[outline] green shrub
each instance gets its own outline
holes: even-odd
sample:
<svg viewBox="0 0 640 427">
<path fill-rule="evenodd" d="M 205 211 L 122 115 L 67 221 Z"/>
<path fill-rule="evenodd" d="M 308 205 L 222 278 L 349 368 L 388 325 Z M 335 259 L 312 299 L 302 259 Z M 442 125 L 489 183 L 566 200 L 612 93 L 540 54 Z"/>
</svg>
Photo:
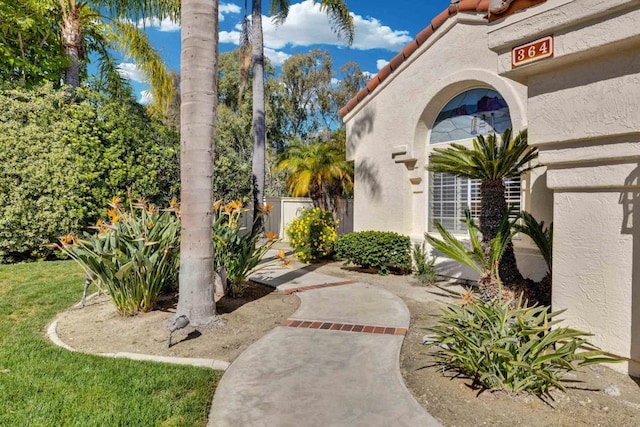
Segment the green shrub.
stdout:
<svg viewBox="0 0 640 427">
<path fill-rule="evenodd" d="M 497 301 L 483 302 L 474 299 L 467 294 L 462 304 L 449 304 L 444 309 L 438 325 L 429 330 L 434 334 L 429 345 L 438 347 L 435 357 L 438 363 L 459 372 L 473 379 L 474 385 L 488 389 L 506 389 L 517 393 L 522 391 L 545 395 L 553 387 L 565 390 L 560 380 L 564 373 L 575 369 L 575 362 L 580 366 L 604 362 L 615 362 L 619 360 L 605 356 L 603 352 L 590 345 L 586 339 L 587 333 L 564 327 L 554 327 L 559 321 L 554 318 L 563 311 L 550 313 L 546 306 L 528 307 L 520 300 L 501 303 Z M 582 347 L 588 351 L 577 352 Z"/>
<path fill-rule="evenodd" d="M 111 208 L 107 211 L 109 218 L 108 222 L 98 221 L 95 234 L 84 233 L 84 239 L 79 239 L 69 234 L 62 238 L 56 247 L 76 261 L 91 276 L 98 280 L 108 292 L 110 298 L 121 315 L 125 316 L 153 309 L 160 293 L 164 289 L 177 287 L 179 260 L 180 223 L 173 208 L 161 211 L 143 201 L 130 205 L 129 211 L 124 209 L 116 197 L 110 204 Z"/>
<path fill-rule="evenodd" d="M 296 251 L 296 256 L 301 262 L 308 263 L 330 256 L 333 252 L 335 243 L 337 238 L 336 223 L 331 212 L 325 211 L 319 208 L 315 207 L 311 209 L 303 209 L 301 216 L 293 220 L 286 229 L 286 232 L 289 237 L 291 245 Z"/>
<path fill-rule="evenodd" d="M 253 229 L 249 230 L 243 227 L 240 222 L 242 213 L 248 211 L 242 209 L 242 204 L 239 200 L 224 205 L 218 202 L 214 207 L 213 237 L 214 241 L 214 267 L 215 271 L 225 270 L 231 296 L 236 297 L 242 295 L 246 279 L 258 266 L 266 252 L 276 243 L 276 239 L 268 239 L 264 244 L 257 244 L 263 229 Z"/>
<path fill-rule="evenodd" d="M 95 222 L 100 216 L 104 206 L 114 194 L 124 196 L 129 188 L 135 198 L 144 196 L 159 206 L 166 206 L 179 189 L 179 137 L 175 131 L 150 118 L 141 105 L 111 99 L 93 89 L 79 88 L 73 95 L 66 89 L 54 89 L 50 84 L 32 89 L 0 89 L 0 213 L 0 262 L 4 263 L 48 256 L 46 245 L 69 231 L 76 233 Z"/>
<path fill-rule="evenodd" d="M 392 232 L 368 231 L 354 232 L 339 237 L 336 243 L 336 254 L 338 258 L 345 260 L 346 263 L 351 263 L 364 268 L 377 268 L 386 273 L 389 267 L 402 270 L 410 270 L 411 266 L 411 242 L 409 237 Z"/>
<path fill-rule="evenodd" d="M 434 256 L 430 257 L 426 249 L 426 242 L 423 241 L 422 244 L 414 243 L 412 254 L 414 265 L 414 274 L 422 284 L 431 285 L 437 282 L 438 278 L 438 274 L 435 268 L 436 257 Z"/>
</svg>

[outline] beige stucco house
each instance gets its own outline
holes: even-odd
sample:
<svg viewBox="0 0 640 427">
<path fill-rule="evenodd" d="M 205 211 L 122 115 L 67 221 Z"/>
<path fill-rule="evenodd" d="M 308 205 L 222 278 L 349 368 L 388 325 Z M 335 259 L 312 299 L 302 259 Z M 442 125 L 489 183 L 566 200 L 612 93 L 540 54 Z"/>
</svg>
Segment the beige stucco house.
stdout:
<svg viewBox="0 0 640 427">
<path fill-rule="evenodd" d="M 429 174 L 425 169 L 431 151 L 452 142 L 468 143 L 477 135 L 510 128 L 529 130 L 529 143 L 539 148 L 542 166 L 520 180 L 507 183 L 509 200 L 541 220 L 554 221 L 553 309 L 566 308 L 565 323 L 594 333 L 593 343 L 629 361 L 615 368 L 640 376 L 640 220 L 634 218 L 640 207 L 640 0 L 461 0 L 441 13 L 340 111 L 347 126 L 347 157 L 355 163 L 354 230 L 392 230 L 421 240 L 436 218 L 455 233 L 464 208 L 478 209 L 477 184 L 448 176 Z M 523 273 L 537 280 L 545 274 L 545 266 L 532 243 L 523 237 L 514 241 L 519 264 Z"/>
</svg>

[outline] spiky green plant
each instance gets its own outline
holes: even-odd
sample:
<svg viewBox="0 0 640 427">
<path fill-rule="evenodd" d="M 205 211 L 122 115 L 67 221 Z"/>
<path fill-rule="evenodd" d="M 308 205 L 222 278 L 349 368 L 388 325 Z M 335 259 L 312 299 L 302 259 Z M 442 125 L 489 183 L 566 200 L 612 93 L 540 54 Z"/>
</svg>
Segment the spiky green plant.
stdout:
<svg viewBox="0 0 640 427">
<path fill-rule="evenodd" d="M 483 248 L 480 229 L 472 219 L 469 210 L 465 211 L 465 223 L 468 231 L 470 243 L 468 248 L 443 227 L 439 222 L 434 223 L 441 236 L 441 240 L 426 233 L 425 238 L 432 247 L 444 255 L 473 269 L 481 276 L 478 282 L 483 300 L 487 301 L 499 297 L 501 293 L 502 282 L 500 276 L 500 263 L 508 246 L 511 241 L 512 235 L 511 229 L 515 221 L 509 218 L 514 208 L 509 208 L 502 218 L 495 236 L 489 243 L 487 252 Z"/>
<path fill-rule="evenodd" d="M 109 222 L 98 221 L 95 234 L 85 232 L 82 240 L 70 235 L 61 238 L 56 247 L 77 262 L 89 276 L 95 278 L 107 291 L 118 312 L 124 316 L 153 309 L 161 290 L 177 286 L 179 266 L 180 224 L 174 208 L 160 211 L 144 202 L 131 203 L 128 210 L 124 209 L 119 199 L 114 199 L 110 204 L 111 208 L 108 212 Z"/>
<path fill-rule="evenodd" d="M 431 285 L 437 282 L 438 278 L 438 274 L 435 268 L 435 265 L 437 258 L 436 256 L 429 256 L 426 245 L 426 240 L 421 243 L 415 243 L 412 250 L 412 255 L 414 267 L 414 274 L 422 284 Z"/>
<path fill-rule="evenodd" d="M 514 224 L 515 231 L 529 236 L 539 249 L 548 267 L 549 273 L 551 273 L 552 269 L 553 230 L 553 222 L 546 227 L 544 221 L 538 222 L 529 212 L 524 211 L 519 215 L 523 222 Z"/>
<path fill-rule="evenodd" d="M 537 149 L 528 145 L 527 131 L 523 130 L 514 137 L 509 128 L 499 137 L 493 134 L 486 137 L 479 135 L 474 141 L 471 149 L 459 144 L 453 143 L 447 148 L 436 148 L 430 157 L 427 169 L 432 172 L 446 173 L 461 177 L 480 180 L 480 195 L 481 199 L 480 214 L 480 228 L 485 249 L 488 250 L 489 244 L 496 236 L 505 213 L 509 209 L 506 203 L 504 179 L 519 177 L 524 173 L 538 166 L 530 163 L 538 157 Z M 500 273 L 507 285 L 522 281 L 522 276 L 518 269 L 512 245 L 509 243 L 505 251 Z"/>
<path fill-rule="evenodd" d="M 565 389 L 561 381 L 563 375 L 579 366 L 606 362 L 611 363 L 619 360 L 605 355 L 605 353 L 589 343 L 585 337 L 591 334 L 570 328 L 554 326 L 561 322 L 555 318 L 564 311 L 550 312 L 547 306 L 528 307 L 522 300 L 501 302 L 497 301 L 483 302 L 468 298 L 461 304 L 447 304 L 438 324 L 429 330 L 433 335 L 428 346 L 438 348 L 433 355 L 439 364 L 462 373 L 472 379 L 475 386 L 493 390 L 504 389 L 518 393 L 528 392 L 540 395 L 548 393 L 551 388 Z"/>
</svg>

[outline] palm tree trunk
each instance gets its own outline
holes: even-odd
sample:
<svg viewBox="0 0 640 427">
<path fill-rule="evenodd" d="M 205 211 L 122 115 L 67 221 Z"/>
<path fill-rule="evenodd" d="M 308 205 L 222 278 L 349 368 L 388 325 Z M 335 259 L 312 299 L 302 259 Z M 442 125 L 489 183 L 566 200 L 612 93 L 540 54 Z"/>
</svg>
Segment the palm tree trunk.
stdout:
<svg viewBox="0 0 640 427">
<path fill-rule="evenodd" d="M 216 112 L 217 88 L 218 8 L 218 0 L 182 0 L 181 59 L 181 242 L 178 307 L 176 316 L 187 315 L 192 325 L 202 325 L 210 323 L 216 319 L 214 298 L 212 225 L 214 128 Z"/>
<path fill-rule="evenodd" d="M 264 65 L 264 53 L 261 6 L 261 0 L 252 0 L 252 34 L 251 38 L 252 46 L 253 76 L 253 136 L 254 140 L 253 149 L 252 174 L 254 213 L 254 230 L 260 229 L 262 220 L 259 210 L 264 198 L 265 166 L 266 125 L 265 112 Z"/>
<path fill-rule="evenodd" d="M 82 40 L 80 16 L 80 12 L 74 0 L 65 5 L 63 16 L 61 31 L 62 39 L 62 43 L 64 47 L 66 56 L 70 59 L 70 63 L 65 72 L 65 83 L 75 88 L 79 87 L 80 53 Z"/>
<path fill-rule="evenodd" d="M 480 189 L 481 203 L 479 227 L 483 237 L 483 245 L 487 253 L 492 238 L 495 238 L 501 221 L 503 217 L 507 212 L 507 206 L 505 198 L 505 188 L 503 179 L 487 179 L 481 181 Z M 523 280 L 523 276 L 519 273 L 512 243 L 510 241 L 499 265 L 499 273 L 501 281 L 509 288 L 519 287 Z"/>
</svg>

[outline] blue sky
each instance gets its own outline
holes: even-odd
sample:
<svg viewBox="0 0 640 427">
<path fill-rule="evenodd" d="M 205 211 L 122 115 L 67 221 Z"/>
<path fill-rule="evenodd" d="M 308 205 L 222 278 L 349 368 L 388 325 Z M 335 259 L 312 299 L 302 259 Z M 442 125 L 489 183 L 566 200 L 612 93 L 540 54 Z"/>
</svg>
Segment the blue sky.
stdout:
<svg viewBox="0 0 640 427">
<path fill-rule="evenodd" d="M 328 19 L 311 0 L 298 1 L 292 0 L 288 19 L 283 25 L 275 26 L 268 15 L 263 18 L 265 53 L 277 67 L 292 54 L 306 52 L 315 48 L 327 49 L 333 58 L 335 69 L 350 61 L 358 62 L 363 70 L 374 74 L 394 56 L 424 28 L 430 23 L 431 19 L 449 5 L 450 0 L 395 0 L 390 2 L 381 0 L 346 0 L 354 19 L 356 31 L 353 47 L 348 47 L 331 31 Z M 162 56 L 170 69 L 180 70 L 180 25 L 169 21 L 160 22 L 157 18 L 149 17 L 143 22 L 152 43 Z M 242 21 L 244 0 L 220 0 L 220 52 L 236 49 L 239 39 L 239 27 Z M 121 74 L 131 79 L 136 94 L 142 100 L 142 93 L 148 86 L 142 79 L 135 64 L 123 60 L 120 66 Z M 263 1 L 263 14 L 268 12 L 271 1 Z"/>
</svg>

